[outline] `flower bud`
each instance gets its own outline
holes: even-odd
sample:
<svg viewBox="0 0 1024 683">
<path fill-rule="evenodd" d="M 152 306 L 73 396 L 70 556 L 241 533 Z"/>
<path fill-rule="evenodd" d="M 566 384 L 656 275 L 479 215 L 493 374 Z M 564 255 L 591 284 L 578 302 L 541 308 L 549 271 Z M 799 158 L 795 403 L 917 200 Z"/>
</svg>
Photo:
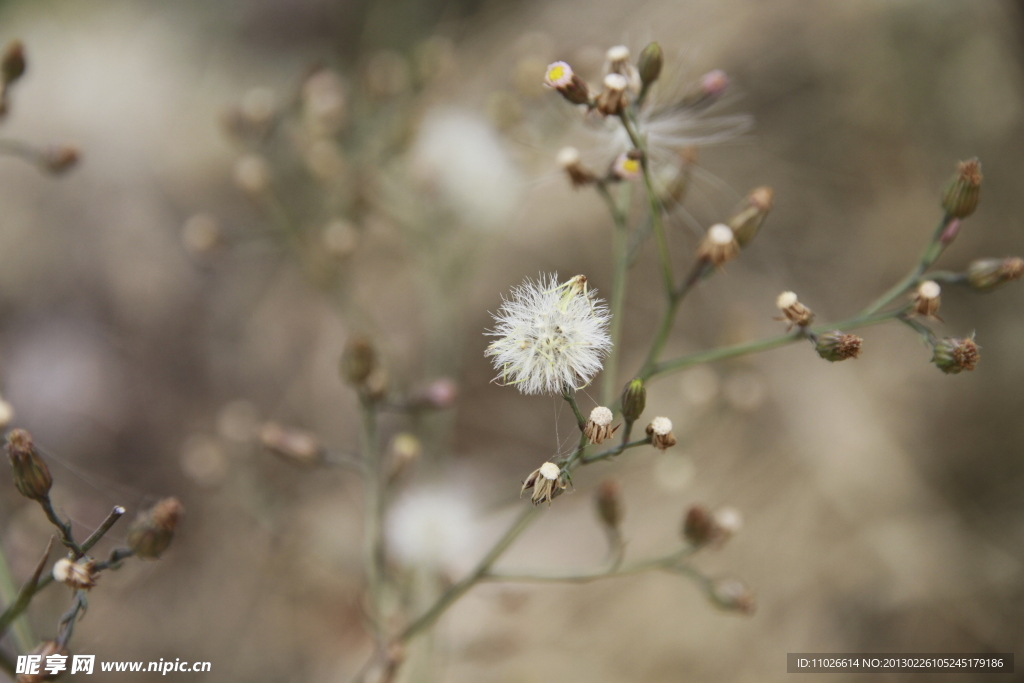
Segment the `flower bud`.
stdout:
<svg viewBox="0 0 1024 683">
<path fill-rule="evenodd" d="M 927 280 L 920 284 L 913 297 L 914 312 L 920 315 L 941 320 L 937 315 L 941 302 L 941 288 L 939 284 L 931 280 Z"/>
<path fill-rule="evenodd" d="M 377 367 L 377 358 L 375 349 L 368 338 L 360 335 L 351 337 L 346 344 L 340 360 L 340 372 L 343 380 L 353 386 L 362 386 L 367 380 Z"/>
<path fill-rule="evenodd" d="M 619 424 L 612 428 L 613 415 L 612 411 L 606 407 L 598 406 L 593 409 L 584 428 L 584 434 L 591 444 L 599 444 L 608 439 L 617 431 Z"/>
<path fill-rule="evenodd" d="M 631 423 L 636 421 L 641 415 L 645 409 L 646 405 L 646 389 L 641 379 L 634 379 L 627 384 L 623 391 L 621 399 L 623 416 L 626 421 Z"/>
<path fill-rule="evenodd" d="M 745 615 L 752 615 L 756 610 L 756 595 L 747 585 L 738 579 L 730 578 L 721 578 L 713 581 L 710 588 L 709 595 L 712 601 L 718 606 L 726 610 L 738 612 Z"/>
<path fill-rule="evenodd" d="M 23 43 L 19 40 L 15 40 L 6 46 L 0 59 L 0 77 L 2 77 L 2 86 L 10 85 L 22 77 L 26 68 L 26 63 Z"/>
<path fill-rule="evenodd" d="M 743 201 L 740 207 L 728 221 L 729 227 L 733 230 L 736 241 L 742 247 L 746 246 L 757 234 L 765 218 L 773 206 L 773 191 L 770 187 L 764 186 L 750 191 Z"/>
<path fill-rule="evenodd" d="M 544 82 L 546 86 L 556 89 L 572 104 L 590 104 L 591 100 L 589 89 L 585 82 L 573 72 L 572 68 L 565 62 L 558 61 L 548 65 L 546 70 Z"/>
<path fill-rule="evenodd" d="M 935 345 L 932 362 L 946 374 L 958 374 L 963 371 L 973 371 L 979 359 L 978 346 L 972 338 L 945 338 Z"/>
<path fill-rule="evenodd" d="M 53 577 L 56 581 L 61 582 L 76 590 L 88 590 L 95 586 L 98 574 L 95 570 L 95 560 L 84 558 L 77 561 L 66 558 L 60 558 L 54 565 L 52 571 Z"/>
<path fill-rule="evenodd" d="M 459 389 L 455 381 L 447 377 L 441 377 L 431 382 L 414 401 L 416 405 L 431 409 L 440 410 L 451 408 L 458 399 Z"/>
<path fill-rule="evenodd" d="M 831 362 L 835 362 L 858 357 L 864 340 L 856 335 L 842 332 L 837 330 L 824 333 L 818 336 L 815 348 L 820 357 Z"/>
<path fill-rule="evenodd" d="M 17 676 L 16 683 L 40 683 L 44 681 L 49 681 L 57 679 L 61 672 L 51 673 L 46 669 L 47 657 L 56 655 L 66 657 L 68 656 L 68 650 L 59 646 L 55 641 L 43 641 L 29 654 L 41 657 L 40 665 L 38 669 L 37 673 L 22 673 Z"/>
<path fill-rule="evenodd" d="M 528 489 L 533 489 L 531 500 L 535 506 L 545 502 L 550 505 L 553 498 L 559 496 L 567 487 L 567 476 L 556 463 L 545 462 L 541 467 L 531 473 L 523 483 L 520 496 Z"/>
<path fill-rule="evenodd" d="M 596 107 L 599 112 L 607 116 L 615 116 L 620 114 L 624 109 L 626 101 L 626 92 L 629 82 L 626 76 L 616 73 L 606 75 L 603 82 L 604 88 L 598 95 L 596 99 Z"/>
<path fill-rule="evenodd" d="M 588 169 L 583 165 L 581 156 L 578 150 L 573 147 L 565 147 L 559 151 L 556 159 L 559 165 L 567 175 L 572 183 L 573 187 L 579 187 L 593 183 L 597 179 L 594 173 Z"/>
<path fill-rule="evenodd" d="M 950 180 L 943 191 L 941 206 L 950 217 L 957 218 L 965 218 L 973 214 L 979 204 L 982 176 L 980 163 L 976 157 L 959 163 L 957 172 Z"/>
<path fill-rule="evenodd" d="M 714 519 L 710 512 L 703 505 L 694 505 L 689 508 L 684 518 L 682 530 L 683 536 L 689 543 L 696 547 L 704 546 L 713 540 L 714 534 Z"/>
<path fill-rule="evenodd" d="M 259 438 L 261 445 L 272 453 L 294 464 L 309 465 L 315 465 L 322 462 L 325 454 L 322 444 L 313 434 L 296 429 L 288 428 L 273 422 L 267 422 L 259 429 Z"/>
<path fill-rule="evenodd" d="M 140 513 L 129 529 L 127 535 L 127 544 L 137 557 L 144 559 L 157 559 L 169 546 L 173 538 L 174 532 L 183 510 L 181 503 L 174 497 L 161 500 L 150 509 Z"/>
<path fill-rule="evenodd" d="M 967 272 L 967 280 L 969 285 L 978 292 L 989 292 L 1009 282 L 1020 279 L 1024 273 L 1024 259 L 1016 257 L 1001 259 L 983 259 L 973 261 L 969 266 Z"/>
<path fill-rule="evenodd" d="M 646 427 L 646 433 L 652 438 L 652 445 L 660 450 L 664 450 L 676 444 L 676 439 L 672 432 L 672 423 L 670 419 L 666 417 L 657 417 Z"/>
<path fill-rule="evenodd" d="M 638 60 L 638 71 L 643 86 L 648 87 L 656 81 L 660 75 L 664 61 L 663 51 L 657 42 L 651 42 L 642 51 Z"/>
<path fill-rule="evenodd" d="M 618 156 L 614 161 L 609 171 L 609 177 L 614 180 L 634 180 L 640 176 L 641 170 L 641 153 L 637 150 L 633 149 Z"/>
<path fill-rule="evenodd" d="M 620 498 L 620 487 L 616 481 L 610 479 L 602 481 L 595 492 L 595 505 L 598 516 L 602 523 L 610 529 L 617 530 L 621 522 L 622 516 L 622 508 Z"/>
<path fill-rule="evenodd" d="M 81 157 L 81 152 L 76 146 L 70 145 L 62 145 L 58 146 L 53 146 L 42 149 L 38 158 L 38 163 L 43 170 L 53 175 L 60 175 L 68 171 L 77 165 Z"/>
<path fill-rule="evenodd" d="M 31 435 L 24 429 L 13 429 L 7 436 L 6 450 L 12 467 L 15 486 L 21 494 L 27 498 L 38 501 L 47 500 L 52 484 L 52 477 L 46 464 L 39 455 L 34 446 Z"/>
<path fill-rule="evenodd" d="M 392 440 L 390 449 L 391 453 L 390 469 L 388 479 L 393 482 L 403 476 L 422 457 L 423 445 L 419 438 L 409 432 L 402 432 L 395 435 Z"/>
<path fill-rule="evenodd" d="M 735 258 L 739 252 L 739 245 L 731 228 L 724 224 L 716 224 L 709 229 L 698 249 L 697 257 L 717 267 Z"/>
<path fill-rule="evenodd" d="M 785 316 L 779 320 L 788 320 L 791 328 L 794 324 L 801 327 L 807 327 L 813 319 L 814 315 L 812 311 L 804 305 L 800 303 L 796 294 L 790 291 L 782 292 L 777 298 L 776 305 Z"/>
</svg>

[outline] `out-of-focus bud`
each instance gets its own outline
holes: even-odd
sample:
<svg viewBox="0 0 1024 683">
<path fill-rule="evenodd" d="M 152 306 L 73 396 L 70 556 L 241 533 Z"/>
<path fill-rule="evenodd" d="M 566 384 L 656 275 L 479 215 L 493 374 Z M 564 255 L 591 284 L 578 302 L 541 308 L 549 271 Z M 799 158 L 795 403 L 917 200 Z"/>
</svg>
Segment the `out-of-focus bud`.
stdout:
<svg viewBox="0 0 1024 683">
<path fill-rule="evenodd" d="M 815 348 L 820 357 L 831 362 L 835 362 L 858 357 L 862 348 L 863 339 L 853 334 L 845 333 L 837 330 L 824 333 L 818 336 Z"/>
<path fill-rule="evenodd" d="M 966 218 L 974 213 L 979 203 L 980 197 L 980 188 L 982 180 L 981 166 L 977 157 L 959 163 L 957 172 L 950 180 L 943 191 L 941 206 L 950 217 L 957 218 Z"/>
<path fill-rule="evenodd" d="M 70 145 L 61 145 L 57 146 L 49 146 L 42 149 L 37 157 L 39 167 L 43 170 L 53 175 L 60 175 L 68 171 L 77 165 L 81 157 L 80 151 L 76 146 Z"/>
<path fill-rule="evenodd" d="M 9 85 L 21 78 L 25 71 L 26 67 L 26 63 L 23 43 L 19 40 L 14 40 L 6 46 L 0 59 L 0 74 L 2 74 L 2 85 L 5 86 Z"/>
<path fill-rule="evenodd" d="M 739 253 L 739 245 L 731 228 L 724 224 L 716 224 L 710 228 L 698 248 L 697 257 L 707 262 L 713 266 L 718 267 L 735 258 Z"/>
<path fill-rule="evenodd" d="M 723 507 L 714 511 L 713 517 L 717 532 L 717 542 L 720 544 L 725 542 L 737 534 L 742 529 L 743 523 L 742 515 L 736 508 L 730 507 Z"/>
<path fill-rule="evenodd" d="M 774 196 L 773 190 L 769 187 L 763 186 L 750 191 L 737 211 L 728 221 L 729 227 L 733 230 L 736 241 L 742 247 L 746 246 L 757 235 L 764 220 L 773 206 Z"/>
<path fill-rule="evenodd" d="M 363 386 L 377 367 L 377 354 L 370 340 L 364 336 L 358 335 L 350 338 L 346 344 L 340 360 L 340 372 L 342 379 L 352 386 Z"/>
<path fill-rule="evenodd" d="M 626 421 L 631 423 L 636 421 L 642 414 L 646 406 L 646 389 L 641 379 L 633 379 L 624 388 L 621 399 L 623 416 Z"/>
<path fill-rule="evenodd" d="M 39 455 L 33 443 L 31 435 L 25 429 L 13 429 L 7 436 L 6 450 L 12 467 L 15 486 L 22 495 L 32 500 L 41 501 L 47 499 L 52 485 L 52 477 L 46 464 Z"/>
<path fill-rule="evenodd" d="M 0 431 L 5 430 L 9 425 L 13 419 L 14 415 L 14 410 L 12 405 L 7 401 L 1 398 L 0 399 Z"/>
<path fill-rule="evenodd" d="M 676 444 L 676 439 L 672 431 L 672 423 L 670 419 L 666 417 L 655 417 L 646 429 L 646 433 L 652 438 L 652 445 L 660 450 L 664 450 Z"/>
<path fill-rule="evenodd" d="M 609 179 L 614 180 L 635 180 L 641 175 L 641 151 L 634 149 L 627 152 L 620 154 L 613 162 L 609 170 Z"/>
<path fill-rule="evenodd" d="M 304 465 L 315 465 L 322 462 L 325 454 L 324 448 L 315 435 L 298 429 L 287 428 L 277 423 L 267 422 L 260 428 L 258 436 L 262 446 L 271 452 L 292 463 Z"/>
<path fill-rule="evenodd" d="M 237 187 L 248 194 L 254 196 L 262 195 L 270 188 L 271 180 L 271 170 L 267 161 L 261 156 L 249 153 L 244 155 L 237 160 L 234 169 L 234 179 Z"/>
<path fill-rule="evenodd" d="M 713 541 L 715 525 L 714 518 L 708 509 L 701 505 L 693 505 L 688 509 L 683 522 L 682 532 L 685 539 L 695 547 L 703 546 Z"/>
<path fill-rule="evenodd" d="M 158 559 L 163 552 L 168 548 L 173 538 L 176 526 L 181 516 L 183 509 L 179 500 L 175 498 L 167 498 L 160 501 L 150 509 L 140 513 L 129 529 L 127 535 L 127 544 L 137 557 L 144 559 Z"/>
<path fill-rule="evenodd" d="M 342 129 L 346 121 L 347 105 L 344 86 L 339 76 L 330 69 L 322 68 L 316 70 L 308 76 L 302 86 L 301 93 L 304 121 L 314 135 L 332 136 Z"/>
<path fill-rule="evenodd" d="M 619 45 L 609 49 L 606 54 L 606 61 L 605 70 L 606 74 L 618 74 L 622 76 L 626 79 L 626 87 L 631 94 L 635 95 L 639 92 L 642 82 L 642 80 L 637 68 L 630 61 L 630 53 L 629 48 L 623 45 Z"/>
<path fill-rule="evenodd" d="M 1017 280 L 1024 276 L 1024 259 L 1017 257 L 1012 257 L 1001 259 L 982 259 L 973 261 L 969 266 L 967 272 L 967 281 L 974 290 L 982 292 L 989 292 L 1009 282 Z"/>
<path fill-rule="evenodd" d="M 622 520 L 622 507 L 620 497 L 620 487 L 616 481 L 609 479 L 601 482 L 595 493 L 595 507 L 599 518 L 604 525 L 610 529 L 617 530 Z"/>
<path fill-rule="evenodd" d="M 752 615 L 756 610 L 756 594 L 743 582 L 734 578 L 721 578 L 713 581 L 710 587 L 709 596 L 714 603 L 723 609 L 740 613 L 746 615 Z"/>
<path fill-rule="evenodd" d="M 216 219 L 209 214 L 199 213 L 188 218 L 182 226 L 181 235 L 182 244 L 187 251 L 196 256 L 206 255 L 214 251 L 221 243 L 221 231 L 220 226 Z"/>
<path fill-rule="evenodd" d="M 38 673 L 21 673 L 17 675 L 16 683 L 40 683 L 44 681 L 49 681 L 57 679 L 61 672 L 50 673 L 46 668 L 47 658 L 51 656 L 60 656 L 65 658 L 69 656 L 68 650 L 59 646 L 55 641 L 43 641 L 29 654 L 41 657 L 40 665 L 38 669 Z"/>
<path fill-rule="evenodd" d="M 380 401 L 386 398 L 390 388 L 390 376 L 386 369 L 382 367 L 377 367 L 366 380 L 363 386 L 367 397 L 372 401 Z"/>
<path fill-rule="evenodd" d="M 95 570 L 95 560 L 84 558 L 77 561 L 66 558 L 61 558 L 54 564 L 52 573 L 55 580 L 63 583 L 76 590 L 88 590 L 95 586 L 98 574 Z"/>
<path fill-rule="evenodd" d="M 424 390 L 414 397 L 412 402 L 414 407 L 418 407 L 437 410 L 444 410 L 452 407 L 458 399 L 458 386 L 455 381 L 447 377 L 441 377 L 430 383 Z"/>
<path fill-rule="evenodd" d="M 615 73 L 609 73 L 603 80 L 604 89 L 597 95 L 595 108 L 601 113 L 607 116 L 617 116 L 623 111 L 626 103 L 626 90 L 629 84 L 625 76 Z"/>
<path fill-rule="evenodd" d="M 565 147 L 559 151 L 557 158 L 557 162 L 569 178 L 574 188 L 590 184 L 596 181 L 596 175 L 583 165 L 581 156 L 578 150 L 573 147 Z"/>
<path fill-rule="evenodd" d="M 662 70 L 664 61 L 663 51 L 657 42 L 651 42 L 642 51 L 638 60 L 638 71 L 643 86 L 648 87 L 658 79 Z"/>
<path fill-rule="evenodd" d="M 422 456 L 423 448 L 421 441 L 413 434 L 406 432 L 401 432 L 394 436 L 391 443 L 391 463 L 389 477 L 389 481 L 397 480 L 419 461 Z"/>
<path fill-rule="evenodd" d="M 805 327 L 809 325 L 814 316 L 813 312 L 799 301 L 797 295 L 793 292 L 787 291 L 781 293 L 777 298 L 776 305 L 783 314 L 784 318 L 779 318 L 779 320 L 787 320 L 790 324 L 790 329 L 794 325 L 801 327 Z"/>
<path fill-rule="evenodd" d="M 548 65 L 545 74 L 544 84 L 554 89 L 561 93 L 570 103 L 580 105 L 591 105 L 591 96 L 587 85 L 572 69 L 566 62 L 559 61 Z"/>
<path fill-rule="evenodd" d="M 721 96 L 729 88 L 730 82 L 728 75 L 720 69 L 716 69 L 706 73 L 700 78 L 700 88 L 705 97 L 715 99 Z"/>
<path fill-rule="evenodd" d="M 941 288 L 939 284 L 931 280 L 928 280 L 921 283 L 913 296 L 914 313 L 935 319 L 942 320 L 937 315 L 941 302 Z"/>
<path fill-rule="evenodd" d="M 972 338 L 945 338 L 936 344 L 934 350 L 933 361 L 938 368 L 947 374 L 958 374 L 964 371 L 973 371 L 979 359 L 978 346 Z"/>
<path fill-rule="evenodd" d="M 613 415 L 612 411 L 606 407 L 598 406 L 593 409 L 588 419 L 584 428 L 584 433 L 590 444 L 599 444 L 608 439 L 617 431 L 619 424 L 612 428 Z"/>
</svg>

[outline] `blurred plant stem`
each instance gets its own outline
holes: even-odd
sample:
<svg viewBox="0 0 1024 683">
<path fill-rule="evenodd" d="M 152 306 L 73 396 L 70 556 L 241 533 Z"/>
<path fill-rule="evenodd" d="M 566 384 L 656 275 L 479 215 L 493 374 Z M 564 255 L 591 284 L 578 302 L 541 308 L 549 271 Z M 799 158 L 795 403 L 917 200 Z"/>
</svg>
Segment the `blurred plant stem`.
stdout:
<svg viewBox="0 0 1024 683">
<path fill-rule="evenodd" d="M 10 624 L 15 645 L 20 653 L 28 653 L 34 645 L 35 639 L 27 619 L 17 607 L 21 599 L 21 591 L 16 584 L 5 554 L 0 547 L 0 595 L 6 610 L 0 618 L 0 636 L 4 633 L 5 628 Z M 35 592 L 36 580 L 32 582 L 31 594 Z M 52 545 L 52 539 L 47 549 L 47 553 Z"/>
<path fill-rule="evenodd" d="M 485 581 L 499 581 L 529 583 L 586 583 L 598 580 L 636 574 L 658 569 L 677 569 L 680 564 L 698 549 L 693 546 L 687 546 L 667 554 L 649 558 L 620 566 L 614 557 L 608 566 L 593 569 L 556 572 L 488 572 L 481 578 Z M 703 575 L 693 570 L 699 575 Z"/>
<path fill-rule="evenodd" d="M 619 204 L 612 196 L 605 182 L 599 182 L 596 186 L 609 211 L 614 225 L 613 238 L 613 278 L 610 305 L 611 322 L 609 331 L 612 347 L 605 362 L 601 391 L 601 406 L 611 406 L 619 388 L 617 378 L 621 335 L 627 283 L 627 272 L 629 267 L 628 232 L 627 219 L 625 207 L 628 206 L 629 193 L 624 191 L 625 199 Z"/>
<path fill-rule="evenodd" d="M 364 459 L 364 496 L 365 500 L 364 535 L 366 569 L 369 588 L 369 610 L 378 648 L 383 645 L 383 601 L 385 561 L 383 535 L 383 520 L 386 503 L 385 496 L 385 484 L 378 428 L 378 410 L 375 402 L 361 390 L 360 397 L 362 451 Z"/>
</svg>

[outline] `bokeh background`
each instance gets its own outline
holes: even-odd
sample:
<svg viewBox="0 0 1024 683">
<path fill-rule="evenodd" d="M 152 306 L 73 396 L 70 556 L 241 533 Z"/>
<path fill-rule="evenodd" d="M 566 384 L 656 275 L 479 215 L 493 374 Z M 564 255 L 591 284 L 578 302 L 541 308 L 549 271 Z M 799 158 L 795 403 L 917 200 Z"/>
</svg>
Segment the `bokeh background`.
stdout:
<svg viewBox="0 0 1024 683">
<path fill-rule="evenodd" d="M 754 245 L 684 304 L 669 354 L 778 333 L 774 297 L 791 288 L 824 319 L 842 319 L 878 295 L 909 268 L 938 218 L 938 191 L 960 159 L 980 156 L 985 176 L 982 205 L 939 266 L 959 270 L 973 258 L 1024 253 L 1022 13 L 1018 3 L 979 0 L 826 2 L 729 0 L 624 2 L 428 0 L 156 2 L 39 0 L 0 3 L 0 41 L 24 40 L 30 64 L 1 134 L 35 143 L 72 141 L 84 151 L 81 167 L 57 179 L 13 158 L 0 160 L 0 388 L 51 458 L 57 505 L 86 529 L 119 503 L 133 512 L 168 494 L 182 498 L 187 515 L 166 558 L 105 575 L 72 642 L 73 650 L 107 660 L 208 659 L 213 674 L 172 674 L 183 680 L 262 681 L 348 680 L 369 652 L 361 616 L 361 487 L 348 472 L 297 469 L 257 448 L 251 434 L 266 419 L 302 427 L 342 450 L 358 447 L 355 399 L 337 378 L 337 355 L 353 331 L 369 332 L 379 347 L 396 392 L 417 391 L 439 376 L 455 377 L 461 393 L 456 409 L 412 425 L 399 415 L 387 418 L 385 437 L 416 427 L 426 454 L 400 489 L 398 508 L 427 500 L 444 522 L 436 539 L 408 529 L 397 533 L 395 556 L 435 555 L 454 574 L 470 565 L 518 506 L 518 482 L 563 447 L 573 423 L 558 401 L 494 386 L 482 335 L 504 291 L 539 272 L 586 273 L 598 291 L 610 288 L 611 225 L 594 193 L 573 192 L 554 164 L 556 150 L 570 142 L 607 164 L 607 142 L 583 130 L 573 110 L 539 84 L 545 63 L 565 58 L 593 79 L 608 46 L 658 40 L 671 58 L 666 78 L 681 83 L 722 67 L 735 85 L 728 112 L 750 114 L 754 128 L 727 144 L 701 150 L 696 184 L 669 229 L 679 269 L 707 227 L 757 184 L 775 187 L 776 207 Z M 695 562 L 709 574 L 739 575 L 758 591 L 759 611 L 751 619 L 720 612 L 680 577 L 653 574 L 578 586 L 482 585 L 449 612 L 409 681 L 760 681 L 785 679 L 786 652 L 1012 652 L 1024 639 L 1024 421 L 1024 289 L 1010 287 L 988 296 L 947 289 L 939 330 L 954 337 L 977 332 L 983 358 L 976 372 L 944 377 L 911 331 L 894 325 L 868 329 L 861 359 L 831 366 L 803 345 L 663 378 L 650 387 L 649 413 L 671 416 L 681 444 L 663 455 L 641 450 L 577 473 L 575 493 L 561 498 L 503 560 L 503 567 L 588 567 L 602 562 L 605 541 L 592 513 L 591 491 L 602 478 L 622 483 L 630 554 L 641 557 L 674 543 L 684 509 L 695 502 L 738 507 L 746 526 L 729 545 Z M 292 110 L 305 74 L 318 63 L 337 71 L 364 161 L 328 151 L 293 126 L 262 147 L 232 137 L 224 121 Z M 0 495 L 0 542 L 16 576 L 28 575 L 50 533 L 38 507 L 18 497 L 5 474 Z M 640 364 L 661 305 L 654 255 L 648 248 L 632 273 L 619 384 Z M 51 636 L 69 597 L 51 587 L 30 610 L 34 633 Z M 311 238 L 333 223 L 323 254 L 309 261 Z M 282 210 L 301 240 L 278 240 Z M 431 66 L 427 86 L 416 79 L 423 62 Z"/>
</svg>

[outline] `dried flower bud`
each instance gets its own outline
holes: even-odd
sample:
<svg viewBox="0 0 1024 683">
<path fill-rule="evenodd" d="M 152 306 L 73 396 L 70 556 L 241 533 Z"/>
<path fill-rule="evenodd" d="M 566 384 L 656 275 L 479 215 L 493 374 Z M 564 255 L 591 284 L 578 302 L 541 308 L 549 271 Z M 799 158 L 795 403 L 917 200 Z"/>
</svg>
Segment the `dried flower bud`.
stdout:
<svg viewBox="0 0 1024 683">
<path fill-rule="evenodd" d="M 945 338 L 936 344 L 932 361 L 946 374 L 958 374 L 963 371 L 973 371 L 979 359 L 978 346 L 972 338 Z"/>
<path fill-rule="evenodd" d="M 959 163 L 957 172 L 946 185 L 942 195 L 942 207 L 949 216 L 955 218 L 965 218 L 973 214 L 979 204 L 980 196 L 980 187 L 982 180 L 981 166 L 977 157 Z"/>
<path fill-rule="evenodd" d="M 631 94 L 635 95 L 639 92 L 641 85 L 641 77 L 637 69 L 630 61 L 630 53 L 629 48 L 623 45 L 619 45 L 609 49 L 606 54 L 606 61 L 605 70 L 606 74 L 617 74 L 623 76 L 626 80 L 626 87 Z"/>
<path fill-rule="evenodd" d="M 698 249 L 697 257 L 717 267 L 735 258 L 739 252 L 739 245 L 731 228 L 724 224 L 716 224 L 709 229 Z"/>
<path fill-rule="evenodd" d="M 967 280 L 970 286 L 977 291 L 984 292 L 989 292 L 1009 282 L 1017 280 L 1024 276 L 1024 259 L 1016 257 L 1001 259 L 983 259 L 973 261 L 969 266 L 967 272 Z"/>
<path fill-rule="evenodd" d="M 42 170 L 54 175 L 59 175 L 68 171 L 77 165 L 81 157 L 81 152 L 76 146 L 70 145 L 60 145 L 47 147 L 41 150 L 38 159 L 38 163 Z"/>
<path fill-rule="evenodd" d="M 939 284 L 931 280 L 927 280 L 920 284 L 913 297 L 914 312 L 920 315 L 941 320 L 937 315 L 941 302 L 941 288 Z"/>
<path fill-rule="evenodd" d="M 7 401 L 1 398 L 0 399 L 0 430 L 6 430 L 13 419 L 14 415 L 14 410 L 12 405 Z"/>
<path fill-rule="evenodd" d="M 270 188 L 271 180 L 271 170 L 267 161 L 261 156 L 250 153 L 244 155 L 237 160 L 234 169 L 234 179 L 238 188 L 249 195 L 258 196 L 264 194 Z"/>
<path fill-rule="evenodd" d="M 33 443 L 31 435 L 25 429 L 15 429 L 7 434 L 6 450 L 12 467 L 15 486 L 22 495 L 32 500 L 41 501 L 47 499 L 52 485 L 52 477 L 46 464 L 39 455 Z"/>
<path fill-rule="evenodd" d="M 684 518 L 682 530 L 683 536 L 688 542 L 697 547 L 703 546 L 713 541 L 715 525 L 713 516 L 704 506 L 694 505 L 689 508 Z"/>
<path fill-rule="evenodd" d="M 65 657 L 69 656 L 69 652 L 66 648 L 62 648 L 54 641 L 43 641 L 29 654 L 39 656 L 41 659 L 37 673 L 22 673 L 17 676 L 16 683 L 40 683 L 44 681 L 49 681 L 57 679 L 61 672 L 53 673 L 48 672 L 45 665 L 48 657 L 55 655 Z"/>
<path fill-rule="evenodd" d="M 814 316 L 813 312 L 799 301 L 797 295 L 793 292 L 788 291 L 780 293 L 776 301 L 776 305 L 783 314 L 784 318 L 777 318 L 780 320 L 787 320 L 790 324 L 790 329 L 794 325 L 805 327 L 809 325 Z"/>
<path fill-rule="evenodd" d="M 409 432 L 401 432 L 394 436 L 391 443 L 391 463 L 389 477 L 389 481 L 394 481 L 400 477 L 419 461 L 423 452 L 423 445 L 419 438 Z"/>
<path fill-rule="evenodd" d="M 626 421 L 631 423 L 636 421 L 641 415 L 645 409 L 646 405 L 646 389 L 641 379 L 633 379 L 624 388 L 621 399 L 623 416 Z"/>
<path fill-rule="evenodd" d="M 559 61 L 548 65 L 546 70 L 544 82 L 547 86 L 558 90 L 570 103 L 580 105 L 585 104 L 589 105 L 591 101 L 589 89 L 585 82 L 577 76 L 566 62 Z"/>
<path fill-rule="evenodd" d="M 10 85 L 22 77 L 26 68 L 26 63 L 23 43 L 19 40 L 15 40 L 7 45 L 0 60 L 0 74 L 2 74 L 2 86 Z"/>
<path fill-rule="evenodd" d="M 660 450 L 664 450 L 676 444 L 676 439 L 672 432 L 672 423 L 670 419 L 666 417 L 655 417 L 646 429 L 646 433 L 652 438 L 652 445 Z"/>
<path fill-rule="evenodd" d="M 590 184 L 596 181 L 596 177 L 593 172 L 586 168 L 583 164 L 579 151 L 573 147 L 565 147 L 558 152 L 557 161 L 559 165 L 568 176 L 573 186 L 578 187 Z"/>
<path fill-rule="evenodd" d="M 150 509 L 140 513 L 129 529 L 127 535 L 127 544 L 137 557 L 144 559 L 157 559 L 169 546 L 173 538 L 174 532 L 183 510 L 181 503 L 175 498 L 167 498 L 160 501 Z"/>
<path fill-rule="evenodd" d="M 363 387 L 366 393 L 366 397 L 372 401 L 380 401 L 386 398 L 390 388 L 390 376 L 387 370 L 382 367 L 377 367 L 366 380 Z"/>
<path fill-rule="evenodd" d="M 568 479 L 559 466 L 551 462 L 545 462 L 541 467 L 531 473 L 523 483 L 520 496 L 528 489 L 533 489 L 531 500 L 535 506 L 547 501 L 550 506 L 552 500 L 563 492 L 567 486 Z"/>
<path fill-rule="evenodd" d="M 626 90 L 629 84 L 627 77 L 617 73 L 609 73 L 603 80 L 604 89 L 597 96 L 595 106 L 599 112 L 607 116 L 615 116 L 620 114 L 624 109 L 626 102 Z"/>
<path fill-rule="evenodd" d="M 315 465 L 321 463 L 325 454 L 324 449 L 318 438 L 310 433 L 296 429 L 288 428 L 273 422 L 268 422 L 261 427 L 258 434 L 261 445 L 272 453 L 294 464 L 309 465 Z"/>
<path fill-rule="evenodd" d="M 340 372 L 342 379 L 352 386 L 363 386 L 377 367 L 377 354 L 369 339 L 360 335 L 352 337 L 347 341 L 340 360 Z"/>
<path fill-rule="evenodd" d="M 57 581 L 63 583 L 76 590 L 82 589 L 87 590 L 95 586 L 98 574 L 95 570 L 95 560 L 85 558 L 75 561 L 68 558 L 60 558 L 54 565 L 52 570 L 53 578 Z"/>
<path fill-rule="evenodd" d="M 860 353 L 863 339 L 854 334 L 844 333 L 837 330 L 824 333 L 818 336 L 815 348 L 820 357 L 831 362 L 835 362 L 858 357 Z"/>
<path fill-rule="evenodd" d="M 740 207 L 728 221 L 729 227 L 733 230 L 737 243 L 742 247 L 746 246 L 757 234 L 765 218 L 773 206 L 774 191 L 769 187 L 763 186 L 750 191 L 743 201 Z"/>
<path fill-rule="evenodd" d="M 640 176 L 641 170 L 640 152 L 634 149 L 619 155 L 613 162 L 609 171 L 609 178 L 615 180 L 634 180 Z"/>
<path fill-rule="evenodd" d="M 756 610 L 756 595 L 744 582 L 733 578 L 714 579 L 710 587 L 709 596 L 716 605 L 726 610 L 738 612 L 745 615 L 752 615 Z"/>
<path fill-rule="evenodd" d="M 595 492 L 595 507 L 599 518 L 604 525 L 610 529 L 617 530 L 621 522 L 622 516 L 622 507 L 620 499 L 620 487 L 616 481 L 608 479 L 601 482 Z"/>
<path fill-rule="evenodd" d="M 609 408 L 600 406 L 593 409 L 587 422 L 584 428 L 584 434 L 591 444 L 599 444 L 608 439 L 616 432 L 620 425 L 612 427 L 613 413 Z"/>
<path fill-rule="evenodd" d="M 663 51 L 657 42 L 651 42 L 642 51 L 638 60 L 638 71 L 643 86 L 648 87 L 658 79 L 662 70 L 664 61 Z"/>
</svg>

